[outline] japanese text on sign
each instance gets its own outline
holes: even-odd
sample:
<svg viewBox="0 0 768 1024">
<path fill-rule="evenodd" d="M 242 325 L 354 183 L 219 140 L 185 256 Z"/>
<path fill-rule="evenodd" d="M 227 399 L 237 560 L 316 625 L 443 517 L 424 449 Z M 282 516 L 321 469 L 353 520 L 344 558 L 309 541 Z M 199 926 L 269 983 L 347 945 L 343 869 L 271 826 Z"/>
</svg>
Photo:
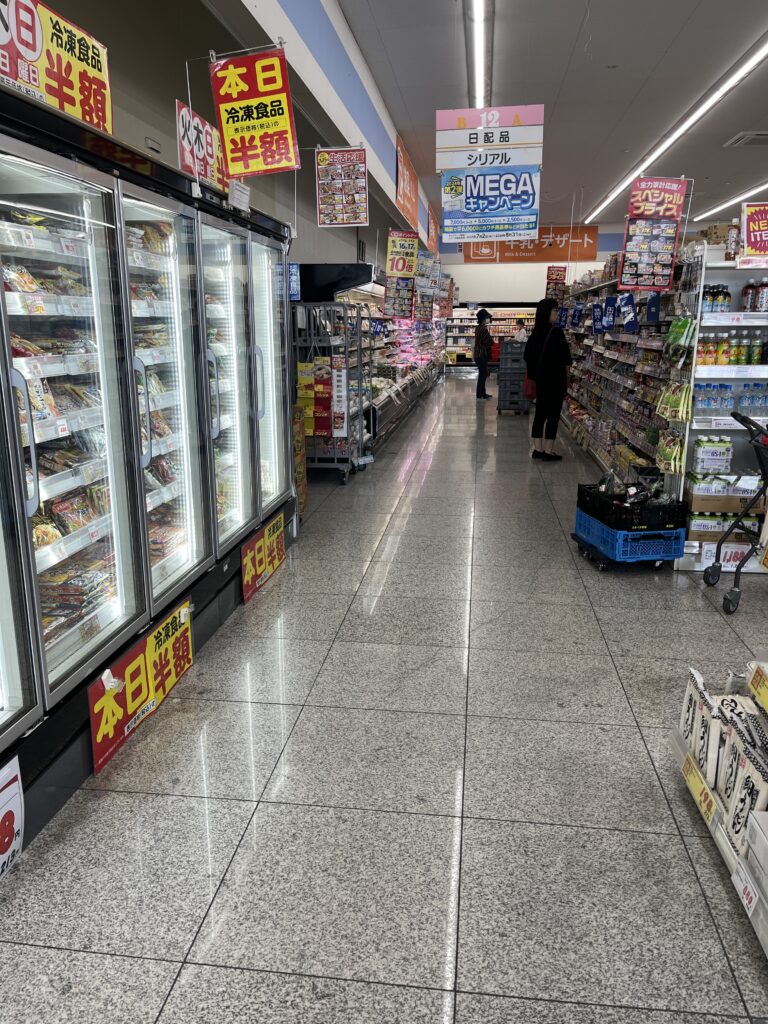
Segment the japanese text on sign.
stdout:
<svg viewBox="0 0 768 1024">
<path fill-rule="evenodd" d="M 402 277 L 414 277 L 416 273 L 419 241 L 417 233 L 389 230 L 388 235 L 386 269 L 387 275 Z"/>
<path fill-rule="evenodd" d="M 301 168 L 284 50 L 278 49 L 243 55 L 211 64 L 211 82 L 227 172 L 230 177 L 252 176 Z"/>
<path fill-rule="evenodd" d="M 284 514 L 281 513 L 241 547 L 241 565 L 243 596 L 244 603 L 247 603 L 256 592 L 261 589 L 285 560 Z"/>
<path fill-rule="evenodd" d="M 317 149 L 316 154 L 316 175 L 318 226 L 366 226 L 368 222 L 368 190 L 366 152 L 363 148 L 344 148 L 340 149 Z"/>
<path fill-rule="evenodd" d="M 405 149 L 399 134 L 396 138 L 396 204 L 405 217 L 407 221 L 414 229 L 418 230 L 418 178 L 412 163 Z"/>
<path fill-rule="evenodd" d="M 683 777 L 707 825 L 710 826 L 714 817 L 717 808 L 713 795 L 697 766 L 691 754 L 687 752 L 682 769 Z"/>
<path fill-rule="evenodd" d="M 630 188 L 627 219 L 619 271 L 618 290 L 639 290 L 666 291 L 672 287 L 680 224 L 687 186 L 686 179 L 673 179 L 637 178 Z"/>
<path fill-rule="evenodd" d="M 540 167 L 535 165 L 519 166 L 502 171 L 478 170 L 460 170 L 444 171 L 442 175 L 443 237 L 445 241 L 469 242 L 492 239 L 537 238 L 538 231 Z"/>
<path fill-rule="evenodd" d="M 548 262 L 554 257 L 574 261 L 593 261 L 597 259 L 598 245 L 598 234 L 596 229 L 585 227 L 570 227 L 566 225 L 540 227 L 538 238 L 504 241 L 489 240 L 463 244 L 463 258 L 465 263 L 493 263 Z"/>
<path fill-rule="evenodd" d="M 106 133 L 112 133 L 112 104 L 106 48 L 91 36 L 37 0 L 0 0 L 0 81 L 7 86 L 54 107 Z"/>
<path fill-rule="evenodd" d="M 430 204 L 428 207 L 428 248 L 433 254 L 437 255 L 439 247 L 439 223 Z"/>
<path fill-rule="evenodd" d="M 653 218 L 669 218 L 680 221 L 687 188 L 687 181 L 683 179 L 673 179 L 639 178 L 633 182 L 630 191 L 628 211 L 630 217 Z"/>
<path fill-rule="evenodd" d="M 178 155 L 180 170 L 197 178 L 205 184 L 227 191 L 229 183 L 225 170 L 220 132 L 216 128 L 181 101 L 177 100 L 176 105 Z"/>
<path fill-rule="evenodd" d="M 187 600 L 126 653 L 88 689 L 95 773 L 99 772 L 145 718 L 154 712 L 193 663 L 193 653 L 190 606 Z"/>
<path fill-rule="evenodd" d="M 24 822 L 24 800 L 18 756 L 14 758 L 0 769 L 0 880 L 4 877 L 20 856 L 23 844 Z"/>
</svg>

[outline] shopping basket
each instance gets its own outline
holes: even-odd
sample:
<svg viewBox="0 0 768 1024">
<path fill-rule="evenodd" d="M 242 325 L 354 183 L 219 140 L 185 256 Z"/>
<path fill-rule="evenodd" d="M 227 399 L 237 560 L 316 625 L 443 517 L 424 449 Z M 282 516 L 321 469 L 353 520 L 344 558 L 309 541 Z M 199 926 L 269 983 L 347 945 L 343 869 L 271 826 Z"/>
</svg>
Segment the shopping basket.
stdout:
<svg viewBox="0 0 768 1024">
<path fill-rule="evenodd" d="M 736 566 L 733 586 L 723 597 L 722 607 L 725 614 L 733 614 L 738 608 L 741 596 L 740 579 L 743 568 L 760 548 L 760 530 L 753 527 L 746 521 L 752 509 L 762 502 L 768 490 L 768 430 L 754 420 L 737 412 L 732 412 L 733 418 L 749 432 L 748 442 L 755 456 L 761 481 L 761 487 L 721 536 L 717 544 L 714 562 L 704 572 L 703 577 L 707 586 L 714 586 L 720 578 L 722 567 L 721 557 L 723 544 L 737 531 L 748 538 L 750 546 Z"/>
<path fill-rule="evenodd" d="M 683 556 L 685 545 L 685 529 L 625 531 L 613 529 L 577 508 L 574 537 L 582 554 L 593 558 L 601 570 L 607 569 L 609 561 L 627 563 L 648 562 L 657 568 L 666 562 Z"/>
</svg>

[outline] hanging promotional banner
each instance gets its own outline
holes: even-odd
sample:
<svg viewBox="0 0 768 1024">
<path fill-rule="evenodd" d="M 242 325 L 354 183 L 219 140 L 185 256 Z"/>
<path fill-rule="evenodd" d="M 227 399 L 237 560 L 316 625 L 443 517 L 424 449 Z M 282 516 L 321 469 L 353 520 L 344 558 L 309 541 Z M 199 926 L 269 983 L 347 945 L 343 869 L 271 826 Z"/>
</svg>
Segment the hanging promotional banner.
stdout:
<svg viewBox="0 0 768 1024">
<path fill-rule="evenodd" d="M 604 301 L 603 305 L 602 324 L 605 332 L 613 331 L 616 323 L 616 318 L 617 296 L 609 296 Z"/>
<path fill-rule="evenodd" d="M 740 267 L 747 267 L 764 268 L 768 267 L 768 203 L 742 203 L 742 250 L 738 262 Z"/>
<path fill-rule="evenodd" d="M 388 233 L 386 264 L 386 275 L 412 279 L 416 273 L 418 255 L 419 239 L 417 232 L 400 231 L 390 229 Z"/>
<path fill-rule="evenodd" d="M 416 269 L 413 311 L 413 320 L 432 320 L 433 314 L 436 281 L 434 275 L 434 268 L 435 260 L 431 251 L 419 250 Z"/>
<path fill-rule="evenodd" d="M 571 311 L 571 317 L 570 326 L 575 329 L 580 327 L 582 322 L 585 305 L 585 302 L 576 302 Z"/>
<path fill-rule="evenodd" d="M 336 438 L 346 438 L 348 433 L 347 420 L 348 400 L 346 356 L 334 355 L 331 362 L 332 376 L 332 404 L 331 408 L 332 424 L 332 436 Z"/>
<path fill-rule="evenodd" d="M 547 283 L 561 283 L 566 281 L 567 266 L 550 265 L 547 269 Z"/>
<path fill-rule="evenodd" d="M 496 263 L 551 262 L 552 258 L 576 262 L 596 262 L 598 252 L 598 233 L 596 229 L 586 227 L 549 226 L 539 228 L 538 238 L 515 241 L 488 241 L 467 243 L 463 245 L 463 263 Z"/>
<path fill-rule="evenodd" d="M 315 158 L 318 226 L 367 226 L 369 222 L 368 203 L 368 183 L 365 148 L 348 148 L 334 149 L 317 149 Z"/>
<path fill-rule="evenodd" d="M 241 546 L 241 565 L 243 600 L 247 604 L 254 594 L 262 588 L 285 560 L 284 512 L 280 514 L 263 527 L 249 540 Z"/>
<path fill-rule="evenodd" d="M 289 301 L 301 301 L 301 285 L 300 264 L 296 263 L 288 263 L 288 270 Z"/>
<path fill-rule="evenodd" d="M 24 799 L 18 757 L 15 757 L 0 769 L 0 880 L 4 877 L 20 856 L 23 844 L 24 822 Z"/>
<path fill-rule="evenodd" d="M 483 168 L 498 169 L 531 164 L 540 165 L 542 161 L 544 112 L 543 104 L 516 107 L 442 110 L 436 111 L 436 171 L 458 168 Z"/>
<path fill-rule="evenodd" d="M 406 221 L 418 232 L 418 203 L 419 199 L 418 184 L 418 178 L 412 163 L 406 151 L 401 138 L 397 134 L 396 141 L 396 204 L 405 217 Z"/>
<path fill-rule="evenodd" d="M 190 603 L 185 601 L 161 623 L 134 645 L 88 688 L 88 696 L 95 774 L 99 773 L 141 723 L 157 709 L 179 680 L 193 664 L 193 652 Z"/>
<path fill-rule="evenodd" d="M 197 114 L 186 104 L 176 99 L 176 120 L 178 157 L 180 169 L 207 185 L 214 187 L 226 192 L 229 186 L 229 180 L 225 172 L 221 137 L 218 129 Z"/>
<path fill-rule="evenodd" d="M 439 222 L 433 211 L 431 204 L 428 207 L 428 247 L 430 251 L 437 255 L 439 250 Z"/>
<path fill-rule="evenodd" d="M 592 331 L 593 335 L 603 334 L 605 330 L 603 322 L 603 307 L 601 303 L 597 302 L 592 304 Z"/>
<path fill-rule="evenodd" d="M 444 171 L 442 175 L 443 237 L 444 242 L 461 242 L 529 238 L 536 238 L 538 234 L 540 167 L 535 164 L 500 171 L 482 170 L 462 170 Z"/>
<path fill-rule="evenodd" d="M 680 222 L 687 188 L 687 179 L 638 178 L 631 184 L 623 248 L 620 260 L 618 290 L 643 290 L 666 291 L 672 288 Z"/>
<path fill-rule="evenodd" d="M 36 0 L 0 0 L 0 82 L 17 91 L 54 107 L 107 134 L 112 134 L 112 100 L 106 47 L 76 25 Z"/>
<path fill-rule="evenodd" d="M 284 50 L 276 49 L 242 55 L 211 63 L 210 74 L 215 108 L 223 145 L 226 171 L 230 177 L 252 176 L 300 169 L 300 160 Z"/>
</svg>

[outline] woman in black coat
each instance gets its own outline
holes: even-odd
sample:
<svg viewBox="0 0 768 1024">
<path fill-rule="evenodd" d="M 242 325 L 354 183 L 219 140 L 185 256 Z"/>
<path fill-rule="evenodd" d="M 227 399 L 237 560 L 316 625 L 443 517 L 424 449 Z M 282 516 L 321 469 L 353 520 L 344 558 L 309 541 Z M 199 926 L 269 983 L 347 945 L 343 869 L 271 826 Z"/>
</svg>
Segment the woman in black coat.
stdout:
<svg viewBox="0 0 768 1024">
<path fill-rule="evenodd" d="M 528 378 L 536 383 L 537 393 L 535 411 L 531 432 L 534 449 L 531 457 L 550 461 L 559 461 L 563 457 L 554 453 L 554 447 L 561 411 L 567 388 L 567 368 L 572 362 L 569 347 L 562 329 L 557 325 L 558 309 L 556 300 L 546 298 L 537 303 L 535 325 L 527 342 L 524 354 Z"/>
</svg>

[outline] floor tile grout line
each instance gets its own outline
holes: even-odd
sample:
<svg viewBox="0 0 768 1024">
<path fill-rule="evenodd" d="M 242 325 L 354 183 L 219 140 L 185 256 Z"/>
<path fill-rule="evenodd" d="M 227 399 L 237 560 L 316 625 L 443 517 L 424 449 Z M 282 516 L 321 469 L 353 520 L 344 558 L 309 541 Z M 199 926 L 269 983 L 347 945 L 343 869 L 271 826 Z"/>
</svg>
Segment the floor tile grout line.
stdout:
<svg viewBox="0 0 768 1024">
<path fill-rule="evenodd" d="M 48 942 L 36 942 L 19 939 L 0 939 L 0 946 L 19 946 L 29 949 L 43 949 L 52 951 L 74 953 L 102 957 L 111 957 L 130 960 L 145 961 L 152 963 L 162 963 L 183 966 L 182 962 L 172 957 L 165 957 L 149 956 L 135 953 L 117 952 L 112 950 L 92 949 L 67 945 L 58 945 Z"/>
</svg>

